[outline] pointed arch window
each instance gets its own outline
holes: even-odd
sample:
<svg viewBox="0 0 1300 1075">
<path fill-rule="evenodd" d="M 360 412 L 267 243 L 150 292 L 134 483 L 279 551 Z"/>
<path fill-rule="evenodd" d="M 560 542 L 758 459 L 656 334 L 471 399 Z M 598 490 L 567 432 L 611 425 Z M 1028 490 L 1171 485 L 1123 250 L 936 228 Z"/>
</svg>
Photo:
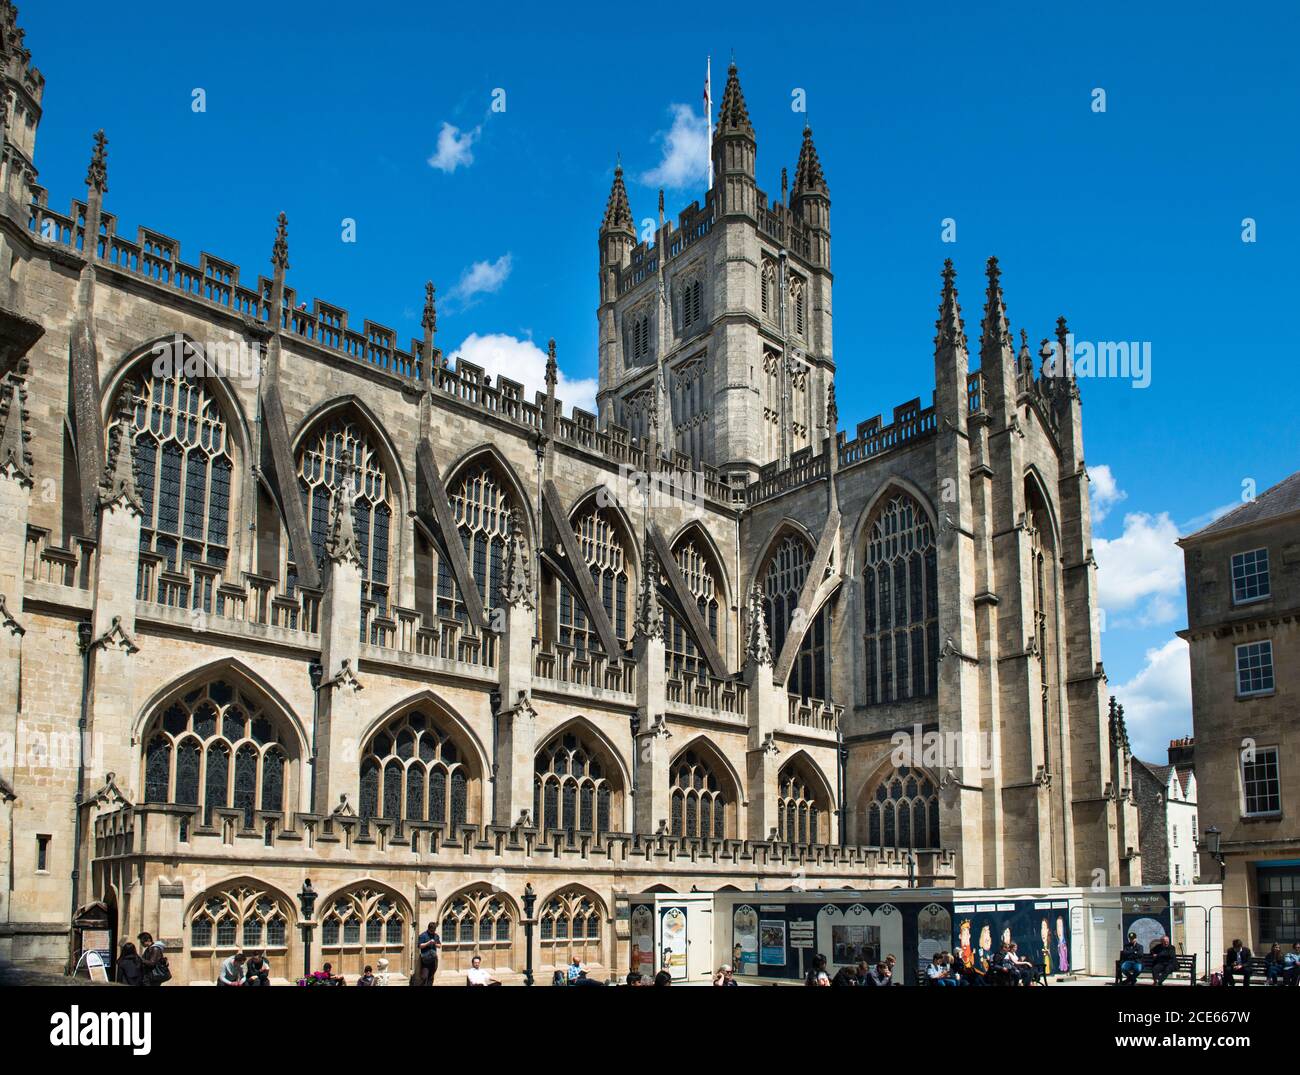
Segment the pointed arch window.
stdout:
<svg viewBox="0 0 1300 1075">
<path fill-rule="evenodd" d="M 485 460 L 471 463 L 448 489 L 452 511 L 470 567 L 485 608 L 492 608 L 498 599 L 504 578 L 506 553 L 515 505 L 508 486 L 492 463 Z M 437 608 L 440 616 L 466 621 L 467 613 L 449 564 L 440 556 L 437 571 Z"/>
<path fill-rule="evenodd" d="M 776 288 L 776 271 L 774 263 L 770 260 L 764 259 L 762 263 L 760 289 L 760 298 L 761 312 L 765 315 L 771 315 L 772 298 Z"/>
<path fill-rule="evenodd" d="M 440 823 L 453 832 L 468 822 L 469 792 L 472 776 L 465 753 L 442 728 L 430 713 L 416 710 L 392 720 L 372 736 L 363 753 L 360 769 L 360 816 L 364 819 L 383 817 L 388 819 Z"/>
<path fill-rule="evenodd" d="M 472 955 L 480 953 L 486 966 L 510 965 L 516 915 L 513 905 L 498 892 L 486 884 L 473 886 L 449 900 L 442 912 L 440 933 L 445 953 L 454 957 L 452 963 L 467 962 Z"/>
<path fill-rule="evenodd" d="M 538 916 L 538 931 L 543 957 L 543 965 L 549 967 L 564 967 L 575 958 L 585 965 L 603 963 L 603 929 L 606 918 L 602 905 L 593 895 L 581 889 L 575 888 L 554 894 L 541 905 Z"/>
<path fill-rule="evenodd" d="M 883 776 L 869 796 L 867 808 L 868 846 L 898 849 L 935 849 L 940 846 L 939 797 L 935 783 L 922 771 L 904 766 Z"/>
<path fill-rule="evenodd" d="M 810 569 L 815 550 L 805 538 L 795 533 L 788 533 L 775 546 L 761 575 L 765 606 L 774 656 L 779 656 L 797 613 L 800 597 Z M 830 625 L 828 606 L 823 605 L 805 631 L 786 686 L 788 691 L 803 698 L 827 699 L 828 646 Z"/>
<path fill-rule="evenodd" d="M 691 535 L 679 543 L 674 552 L 674 558 L 688 589 L 694 598 L 702 619 L 715 643 L 719 640 L 719 618 L 721 607 L 720 575 L 713 559 L 697 536 Z M 665 608 L 665 663 L 670 676 L 675 679 L 701 675 L 707 666 L 686 625 L 670 608 Z"/>
<path fill-rule="evenodd" d="M 318 563 L 323 561 L 329 530 L 330 509 L 343 476 L 342 461 L 348 458 L 355 469 L 353 476 L 356 491 L 353 519 L 362 561 L 363 601 L 373 602 L 380 616 L 386 615 L 389 595 L 392 520 L 396 509 L 396 496 L 375 446 L 359 424 L 344 420 L 329 423 L 308 441 L 299 458 L 299 481 L 307 512 L 313 553 Z"/>
<path fill-rule="evenodd" d="M 786 764 L 778 775 L 777 825 L 779 841 L 800 844 L 815 844 L 825 839 L 823 818 L 828 806 L 817 793 L 802 767 L 796 760 Z"/>
<path fill-rule="evenodd" d="M 937 689 L 938 633 L 938 594 L 936 550 L 932 523 L 924 510 L 910 495 L 899 493 L 885 499 L 870 520 L 863 572 L 866 702 L 871 705 L 935 695 Z"/>
<path fill-rule="evenodd" d="M 192 913 L 189 925 L 191 950 L 244 948 L 257 951 L 264 950 L 273 955 L 286 948 L 288 929 L 294 914 L 286 900 L 264 889 L 248 885 L 236 885 L 212 893 L 200 902 Z"/>
<path fill-rule="evenodd" d="M 229 558 L 233 452 L 229 426 L 204 378 L 184 376 L 184 369 L 197 367 L 198 357 L 187 343 L 174 363 L 154 363 L 158 369 L 134 384 L 131 435 L 133 440 L 137 491 L 142 507 L 141 552 L 159 555 L 168 571 L 184 571 L 189 563 L 205 564 L 223 571 Z M 193 606 L 211 611 L 211 588 L 194 587 Z"/>
<path fill-rule="evenodd" d="M 722 785 L 710 764 L 694 751 L 688 750 L 673 764 L 670 773 L 670 797 L 671 831 L 673 835 L 691 837 L 724 838 L 727 830 L 728 801 Z"/>
<path fill-rule="evenodd" d="M 582 556 L 617 638 L 626 646 L 631 636 L 629 597 L 632 584 L 630 559 L 619 529 L 608 512 L 594 505 L 574 521 L 574 530 Z M 579 659 L 585 658 L 592 649 L 600 649 L 599 636 L 591 624 L 582 600 L 561 577 L 557 587 L 557 615 L 559 643 L 571 647 Z"/>
<path fill-rule="evenodd" d="M 703 311 L 702 302 L 702 282 L 697 279 L 685 284 L 681 292 L 681 322 L 684 329 L 693 325 L 701 319 Z"/>
<path fill-rule="evenodd" d="M 609 833 L 613 814 L 616 777 L 604 760 L 575 734 L 567 733 L 555 738 L 538 752 L 535 767 L 534 824 L 546 831 L 559 829 L 571 834 L 578 832 Z"/>
<path fill-rule="evenodd" d="M 282 731 L 254 700 L 221 679 L 193 690 L 160 709 L 150 720 L 144 739 L 144 775 L 145 801 L 205 806 L 205 823 L 211 823 L 215 809 L 239 809 L 245 827 L 252 827 L 255 811 L 280 812 L 286 808 L 286 776 L 294 740 Z"/>
<path fill-rule="evenodd" d="M 805 332 L 805 286 L 802 280 L 796 277 L 791 279 L 790 287 L 793 330 L 795 334 L 802 336 Z"/>
</svg>

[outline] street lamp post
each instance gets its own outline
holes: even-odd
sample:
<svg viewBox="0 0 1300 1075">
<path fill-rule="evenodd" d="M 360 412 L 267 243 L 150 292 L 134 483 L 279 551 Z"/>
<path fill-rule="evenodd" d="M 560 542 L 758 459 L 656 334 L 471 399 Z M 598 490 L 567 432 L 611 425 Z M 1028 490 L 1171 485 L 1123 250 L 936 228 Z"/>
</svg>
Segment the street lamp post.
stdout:
<svg viewBox="0 0 1300 1075">
<path fill-rule="evenodd" d="M 533 935 L 536 894 L 530 883 L 526 883 L 523 898 L 525 945 L 526 946 L 524 983 L 527 987 L 534 985 L 533 966 Z"/>
<path fill-rule="evenodd" d="M 311 937 L 315 924 L 313 919 L 314 909 L 318 894 L 313 888 L 309 879 L 305 877 L 302 888 L 298 895 L 301 913 L 300 927 L 302 931 L 303 943 L 303 979 L 309 978 L 311 973 Z"/>
<path fill-rule="evenodd" d="M 1221 885 L 1226 882 L 1226 859 L 1222 852 L 1222 847 L 1221 843 L 1222 833 L 1216 826 L 1212 826 L 1204 832 L 1206 848 L 1209 854 L 1219 864 Z"/>
</svg>

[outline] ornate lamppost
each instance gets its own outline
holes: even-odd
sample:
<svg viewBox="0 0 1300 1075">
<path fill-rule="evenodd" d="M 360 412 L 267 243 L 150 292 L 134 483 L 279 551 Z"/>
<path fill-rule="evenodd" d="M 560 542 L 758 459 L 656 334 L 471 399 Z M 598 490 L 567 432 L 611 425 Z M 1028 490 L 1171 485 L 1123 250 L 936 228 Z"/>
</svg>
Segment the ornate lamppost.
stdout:
<svg viewBox="0 0 1300 1075">
<path fill-rule="evenodd" d="M 522 901 L 524 915 L 525 951 L 525 962 L 524 985 L 529 986 L 534 985 L 533 966 L 533 942 L 534 914 L 536 899 L 536 894 L 530 883 L 526 883 Z"/>
<path fill-rule="evenodd" d="M 311 973 L 311 936 L 315 926 L 314 915 L 314 909 L 318 894 L 313 888 L 309 878 L 305 878 L 301 891 L 297 894 L 301 912 L 300 927 L 302 931 L 303 945 L 303 978 L 309 978 Z"/>
<path fill-rule="evenodd" d="M 1205 846 L 1208 853 L 1219 864 L 1221 885 L 1226 882 L 1226 857 L 1222 854 L 1221 843 L 1222 832 L 1216 826 L 1212 826 L 1204 832 L 1205 840 Z"/>
</svg>

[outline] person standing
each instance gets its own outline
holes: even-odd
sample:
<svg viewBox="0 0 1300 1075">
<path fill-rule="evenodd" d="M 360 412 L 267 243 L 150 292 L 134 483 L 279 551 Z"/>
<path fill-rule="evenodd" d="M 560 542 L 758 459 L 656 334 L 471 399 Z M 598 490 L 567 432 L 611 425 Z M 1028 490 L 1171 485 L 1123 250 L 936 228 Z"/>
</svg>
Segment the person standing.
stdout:
<svg viewBox="0 0 1300 1075">
<path fill-rule="evenodd" d="M 439 964 L 439 951 L 442 945 L 441 937 L 436 930 L 435 923 L 429 921 L 425 931 L 420 934 L 417 942 L 420 965 L 420 974 L 419 985 L 424 986 L 432 986 Z"/>
<path fill-rule="evenodd" d="M 146 931 L 139 934 L 137 939 L 140 944 L 143 979 L 142 984 L 149 987 L 160 986 L 170 979 L 171 975 L 164 946 L 160 941 L 155 941 L 151 934 Z"/>
<path fill-rule="evenodd" d="M 130 942 L 123 942 L 117 962 L 115 979 L 118 983 L 130 986 L 141 986 L 143 982 L 143 967 L 135 945 Z"/>
</svg>

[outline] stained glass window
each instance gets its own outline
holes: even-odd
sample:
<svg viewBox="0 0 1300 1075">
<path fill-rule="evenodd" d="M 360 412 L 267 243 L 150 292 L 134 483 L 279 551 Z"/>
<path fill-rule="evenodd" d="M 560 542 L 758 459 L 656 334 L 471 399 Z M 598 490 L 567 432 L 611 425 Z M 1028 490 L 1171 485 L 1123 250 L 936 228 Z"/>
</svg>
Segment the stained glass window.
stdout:
<svg viewBox="0 0 1300 1075">
<path fill-rule="evenodd" d="M 544 802 L 544 815 L 533 820 L 542 822 L 546 830 L 561 829 L 569 833 L 577 831 L 608 832 L 610 780 L 612 776 L 598 754 L 576 734 L 569 732 L 553 738 L 537 754 L 535 772 L 535 803 Z M 602 794 L 605 798 L 604 810 L 593 813 L 593 804 Z M 593 829 L 593 824 L 604 824 L 604 828 Z"/>
<path fill-rule="evenodd" d="M 498 600 L 504 577 L 506 550 L 512 523 L 513 501 L 507 485 L 491 462 L 472 462 L 448 487 L 449 500 L 470 568 L 485 607 L 493 608 Z M 440 616 L 465 620 L 467 616 L 462 599 L 450 570 L 439 560 L 437 607 Z"/>
<path fill-rule="evenodd" d="M 791 624 L 795 620 L 801 594 L 815 550 L 803 536 L 789 533 L 777 543 L 760 575 L 773 655 L 779 657 Z M 827 633 L 828 610 L 824 605 L 805 632 L 786 689 L 804 698 L 826 699 Z"/>
<path fill-rule="evenodd" d="M 621 643 L 627 644 L 631 631 L 629 597 L 631 582 L 631 567 L 619 529 L 608 512 L 594 505 L 574 522 L 575 535 L 585 564 L 616 636 Z M 576 656 L 583 659 L 592 648 L 600 649 L 599 639 L 589 621 L 581 598 L 561 579 L 558 584 L 559 644 L 573 647 Z"/>
<path fill-rule="evenodd" d="M 286 927 L 293 914 L 287 901 L 280 897 L 248 885 L 239 885 L 213 892 L 198 904 L 190 923 L 191 949 L 243 947 L 247 949 L 266 950 L 283 949 L 285 945 Z"/>
<path fill-rule="evenodd" d="M 878 704 L 934 695 L 937 689 L 937 572 L 933 528 L 923 508 L 909 495 L 899 492 L 881 503 L 869 525 L 863 574 L 866 693 L 867 704 Z"/>
<path fill-rule="evenodd" d="M 708 837 L 720 839 L 726 835 L 726 819 L 727 799 L 712 766 L 693 750 L 687 750 L 672 764 L 670 775 L 671 832 L 675 835 L 693 837 Z"/>
<path fill-rule="evenodd" d="M 451 739 L 441 729 L 433 716 L 419 711 L 414 711 L 392 720 L 373 736 L 361 761 L 360 813 L 363 818 L 376 817 L 382 802 L 384 818 L 446 823 L 453 828 L 468 822 L 468 771 Z"/>
<path fill-rule="evenodd" d="M 867 842 L 869 846 L 903 849 L 932 849 L 940 847 L 938 791 L 932 780 L 921 771 L 903 766 L 884 776 L 868 796 L 867 815 Z"/>
<path fill-rule="evenodd" d="M 332 901 L 321 917 L 322 928 L 321 941 L 323 953 L 337 960 L 342 953 L 338 949 L 360 950 L 357 956 L 358 969 L 370 958 L 388 954 L 392 956 L 403 946 L 408 926 L 407 920 L 395 895 L 385 890 L 362 886 L 347 891 Z"/>
<path fill-rule="evenodd" d="M 820 830 L 820 817 L 830 806 L 816 791 L 800 760 L 795 759 L 786 764 L 778 776 L 778 841 L 800 844 L 819 843 L 826 836 Z"/>
<path fill-rule="evenodd" d="M 202 802 L 208 822 L 215 808 L 234 808 L 242 811 L 244 824 L 251 827 L 255 810 L 278 812 L 284 809 L 286 766 L 288 756 L 271 719 L 223 680 L 213 681 L 166 705 L 150 722 L 144 761 L 146 801 L 196 805 Z"/>
<path fill-rule="evenodd" d="M 687 588 L 694 597 L 702 619 L 714 641 L 719 642 L 719 614 L 721 607 L 721 573 L 711 553 L 697 535 L 691 534 L 679 541 L 674 551 L 674 558 Z M 665 663 L 671 677 L 675 679 L 699 675 L 707 670 L 707 665 L 685 624 L 671 609 L 664 608 L 665 636 Z"/>
</svg>

